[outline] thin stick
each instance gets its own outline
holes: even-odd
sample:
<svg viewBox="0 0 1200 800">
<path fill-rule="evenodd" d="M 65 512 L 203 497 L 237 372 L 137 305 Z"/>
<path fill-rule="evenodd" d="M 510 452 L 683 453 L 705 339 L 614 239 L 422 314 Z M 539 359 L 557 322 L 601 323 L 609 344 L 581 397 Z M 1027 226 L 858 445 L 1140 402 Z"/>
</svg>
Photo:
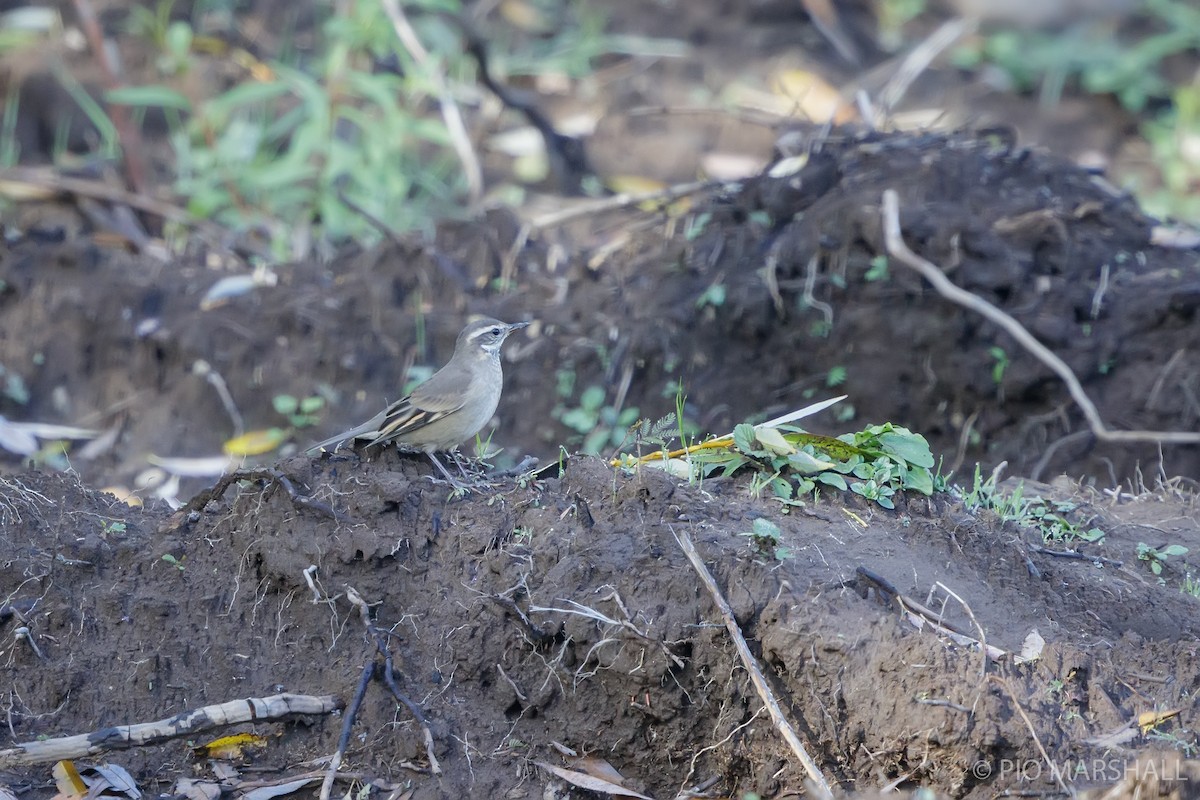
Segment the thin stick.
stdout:
<svg viewBox="0 0 1200 800">
<path fill-rule="evenodd" d="M 145 149 L 139 132 L 132 122 L 128 108 L 106 102 L 106 109 L 119 137 L 127 176 L 131 187 L 137 194 L 146 194 L 146 169 L 144 161 Z M 106 89 L 117 89 L 121 83 L 116 67 L 110 57 L 109 50 L 100 23 L 90 0 L 74 0 L 73 4 L 83 30 L 97 64 L 100 68 L 99 72 Z"/>
<path fill-rule="evenodd" d="M 376 665 L 372 654 L 371 659 L 364 665 L 355 694 L 343 717 L 343 724 L 336 750 L 324 775 L 319 795 L 319 800 L 329 800 L 333 783 L 337 775 L 347 749 L 353 726 L 356 719 L 370 681 L 375 672 Z"/>
<path fill-rule="evenodd" d="M 697 181 L 669 187 L 665 189 L 638 193 L 623 193 L 591 202 L 587 202 L 546 215 L 532 221 L 530 225 L 534 231 L 561 225 L 581 217 L 620 209 L 646 202 L 660 202 L 667 203 L 684 196 L 699 192 L 717 185 L 712 181 Z"/>
<path fill-rule="evenodd" d="M 930 282 L 938 293 L 952 302 L 977 313 L 998 325 L 1028 351 L 1049 368 L 1065 383 L 1072 398 L 1083 413 L 1094 436 L 1099 440 L 1114 442 L 1145 442 L 1179 444 L 1200 442 L 1200 432 L 1131 430 L 1127 431 L 1110 430 L 1103 421 L 1096 407 L 1069 366 L 1060 358 L 1040 342 L 1018 321 L 991 303 L 953 284 L 937 266 L 911 251 L 903 241 L 899 217 L 899 204 L 897 191 L 889 189 L 884 192 L 882 214 L 887 254 L 918 272 Z"/>
<path fill-rule="evenodd" d="M 481 167 L 473 148 L 460 111 L 450 92 L 443 74 L 431 62 L 431 57 L 422 44 L 397 0 L 382 0 L 383 7 L 399 40 L 416 63 L 427 70 L 433 83 L 444 122 L 467 179 L 469 192 L 472 202 L 477 202 L 482 196 L 483 179 Z"/>
<path fill-rule="evenodd" d="M 43 189 L 125 205 L 172 222 L 193 226 L 204 224 L 185 210 L 143 194 L 131 192 L 98 180 L 67 177 L 51 169 L 42 167 L 17 167 L 0 168 L 0 189 L 19 197 L 24 188 Z"/>
<path fill-rule="evenodd" d="M 775 725 L 817 788 L 817 797 L 833 797 L 830 785 L 806 750 L 794 729 L 786 718 L 744 638 L 727 601 L 723 596 L 712 575 L 701 559 L 692 541 L 686 532 L 678 533 L 673 532 L 677 541 L 712 597 L 723 619 L 740 657 Z"/>
<path fill-rule="evenodd" d="M 1032 722 L 1020 703 L 1011 685 L 1004 679 L 994 674 L 987 677 L 1002 687 L 1008 694 L 1026 725 L 1038 750 L 1050 769 L 1057 783 L 1064 793 L 1072 795 L 1072 791 L 1066 784 L 1057 766 L 1048 754 L 1038 736 Z"/>
<path fill-rule="evenodd" d="M 422 731 L 422 736 L 430 766 L 430 772 L 434 775 L 442 775 L 442 770 L 434 752 L 434 742 L 429 724 L 419 706 L 400 691 L 393 674 L 393 659 L 383 633 L 371 620 L 369 606 L 359 592 L 351 586 L 346 586 L 346 597 L 359 611 L 361 620 L 375 643 L 377 652 L 384 660 L 382 675 L 385 684 L 397 700 L 406 706 Z"/>
</svg>

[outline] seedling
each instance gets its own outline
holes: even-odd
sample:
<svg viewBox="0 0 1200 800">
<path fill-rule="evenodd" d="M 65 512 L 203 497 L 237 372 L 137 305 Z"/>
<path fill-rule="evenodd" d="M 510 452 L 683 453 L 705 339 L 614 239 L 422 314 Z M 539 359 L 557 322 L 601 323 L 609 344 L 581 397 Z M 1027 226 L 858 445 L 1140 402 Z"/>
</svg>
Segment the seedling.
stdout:
<svg viewBox="0 0 1200 800">
<path fill-rule="evenodd" d="M 771 556 L 780 561 L 793 557 L 790 549 L 781 545 L 781 531 L 775 523 L 765 518 L 759 518 L 752 521 L 752 530 L 741 534 L 749 539 L 757 554 L 764 556 Z"/>
<path fill-rule="evenodd" d="M 287 419 L 291 427 L 296 428 L 312 427 L 321 420 L 318 414 L 325 406 L 325 399 L 317 394 L 300 399 L 284 393 L 273 397 L 272 403 L 275 411 Z"/>
<path fill-rule="evenodd" d="M 1137 546 L 1137 556 L 1139 560 L 1146 561 L 1154 575 L 1160 575 L 1169 557 L 1174 556 L 1181 556 L 1188 553 L 1188 548 L 1179 544 L 1168 545 L 1161 548 L 1156 548 L 1140 541 Z"/>
</svg>

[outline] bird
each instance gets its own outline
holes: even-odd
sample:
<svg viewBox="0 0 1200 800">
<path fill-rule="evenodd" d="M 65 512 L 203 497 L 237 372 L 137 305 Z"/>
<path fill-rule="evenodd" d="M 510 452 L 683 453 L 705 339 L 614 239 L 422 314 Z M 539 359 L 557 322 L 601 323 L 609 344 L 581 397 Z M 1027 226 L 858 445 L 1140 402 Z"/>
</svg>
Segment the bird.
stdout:
<svg viewBox="0 0 1200 800">
<path fill-rule="evenodd" d="M 392 443 L 425 452 L 445 477 L 454 485 L 459 485 L 434 454 L 439 451 L 451 450 L 478 433 L 492 417 L 499 403 L 503 381 L 500 353 L 504 341 L 513 331 L 529 326 L 528 322 L 506 323 L 490 318 L 483 318 L 468 324 L 457 337 L 454 352 L 449 362 L 407 396 L 396 401 L 367 421 L 310 447 L 308 453 L 335 452 L 348 442 L 361 442 L 363 446 Z"/>
</svg>

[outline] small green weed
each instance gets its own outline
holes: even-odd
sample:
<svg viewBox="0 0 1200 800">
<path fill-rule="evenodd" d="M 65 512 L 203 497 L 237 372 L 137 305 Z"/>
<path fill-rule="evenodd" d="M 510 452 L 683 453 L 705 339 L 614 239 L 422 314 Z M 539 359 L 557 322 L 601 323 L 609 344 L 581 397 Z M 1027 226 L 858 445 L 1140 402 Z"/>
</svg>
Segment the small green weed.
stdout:
<svg viewBox="0 0 1200 800">
<path fill-rule="evenodd" d="M 994 362 L 991 371 L 991 377 L 994 384 L 998 387 L 1002 384 L 1004 375 L 1010 364 L 1010 359 L 1006 351 L 1002 348 L 998 346 L 992 346 L 988 351 Z"/>
<path fill-rule="evenodd" d="M 1185 555 L 1190 551 L 1187 547 L 1176 544 L 1169 545 L 1158 548 L 1153 547 L 1143 542 L 1139 542 L 1137 546 L 1137 555 L 1138 559 L 1147 563 L 1153 574 L 1157 576 L 1161 574 L 1168 558 L 1173 556 L 1177 557 Z"/>
<path fill-rule="evenodd" d="M 754 550 L 761 556 L 770 556 L 780 561 L 793 557 L 791 550 L 781 544 L 781 531 L 775 523 L 765 518 L 757 518 L 752 521 L 752 530 L 741 534 L 749 539 Z"/>
<path fill-rule="evenodd" d="M 30 393 L 22 376 L 15 372 L 7 370 L 4 365 L 0 363 L 0 381 L 4 384 L 0 388 L 0 394 L 19 405 L 27 405 L 30 399 Z"/>
<path fill-rule="evenodd" d="M 285 394 L 279 394 L 272 398 L 273 407 L 277 413 L 284 417 L 292 428 L 300 429 L 316 425 L 320 420 L 319 412 L 325 407 L 325 397 L 316 395 L 300 398 Z"/>
<path fill-rule="evenodd" d="M 575 440 L 579 442 L 581 451 L 591 455 L 598 455 L 606 449 L 619 446 L 626 438 L 628 429 L 638 421 L 639 411 L 637 407 L 628 407 L 620 410 L 608 404 L 605 390 L 601 386 L 592 385 L 583 390 L 578 399 L 578 405 L 570 407 L 561 402 L 552 412 L 552 416 L 576 434 Z M 559 373 L 559 387 L 560 393 L 564 386 L 563 373 Z M 573 385 L 573 374 L 569 385 Z"/>
<path fill-rule="evenodd" d="M 1105 535 L 1104 531 L 1095 527 L 1086 527 L 1086 522 L 1077 522 L 1071 519 L 1072 514 L 1079 508 L 1078 504 L 1066 501 L 1054 501 L 1039 497 L 1024 498 L 1024 483 L 1019 484 L 1009 495 L 998 490 L 995 475 L 983 479 L 980 467 L 976 465 L 971 489 L 963 494 L 962 501 L 967 510 L 973 513 L 981 509 L 991 510 L 1006 522 L 1011 522 L 1021 527 L 1033 528 L 1039 531 L 1044 543 L 1079 540 L 1093 542 L 1103 539 Z"/>
<path fill-rule="evenodd" d="M 870 266 L 864 275 L 864 280 L 868 282 L 876 282 L 888 280 L 889 272 L 889 263 L 887 255 L 877 255 L 871 259 Z"/>
</svg>

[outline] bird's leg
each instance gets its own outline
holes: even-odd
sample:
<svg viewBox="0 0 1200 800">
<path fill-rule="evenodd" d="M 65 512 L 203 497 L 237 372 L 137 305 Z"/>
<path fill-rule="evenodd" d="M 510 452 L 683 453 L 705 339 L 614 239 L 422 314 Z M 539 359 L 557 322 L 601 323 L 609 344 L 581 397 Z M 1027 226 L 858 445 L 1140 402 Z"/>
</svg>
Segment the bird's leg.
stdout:
<svg viewBox="0 0 1200 800">
<path fill-rule="evenodd" d="M 463 462 L 463 458 L 459 450 L 457 448 L 449 451 L 449 452 L 460 472 L 465 479 L 472 480 L 477 479 L 478 475 L 469 473 Z"/>
<path fill-rule="evenodd" d="M 438 459 L 432 451 L 426 453 L 434 464 L 447 480 L 449 483 L 457 488 L 465 488 L 457 478 L 453 477 Z"/>
</svg>

